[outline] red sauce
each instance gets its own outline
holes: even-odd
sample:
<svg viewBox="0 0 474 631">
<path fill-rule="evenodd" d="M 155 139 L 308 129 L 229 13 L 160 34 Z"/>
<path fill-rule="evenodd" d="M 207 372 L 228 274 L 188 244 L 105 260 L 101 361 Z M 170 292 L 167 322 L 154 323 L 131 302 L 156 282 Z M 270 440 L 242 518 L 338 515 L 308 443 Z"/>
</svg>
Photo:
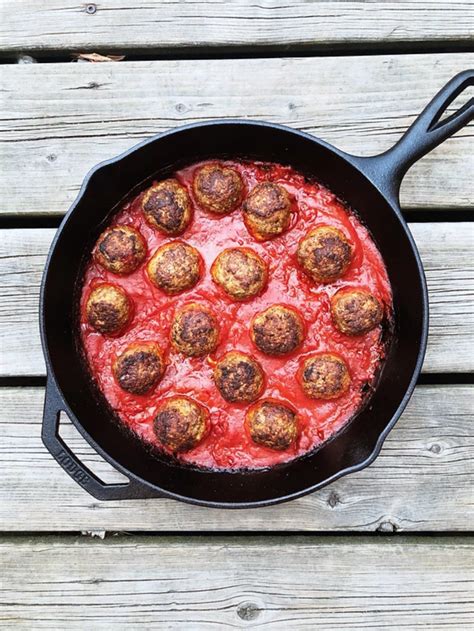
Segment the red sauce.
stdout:
<svg viewBox="0 0 474 631">
<path fill-rule="evenodd" d="M 259 243 L 247 231 L 239 209 L 227 216 L 217 217 L 199 208 L 193 199 L 192 178 L 196 164 L 177 172 L 175 176 L 188 190 L 194 205 L 194 220 L 181 238 L 198 249 L 205 262 L 205 273 L 196 287 L 177 296 L 167 296 L 151 284 L 146 273 L 146 262 L 130 276 L 119 276 L 107 271 L 91 260 L 85 272 L 81 303 L 81 335 L 86 357 L 93 377 L 118 417 L 148 445 L 161 449 L 153 431 L 153 420 L 160 402 L 171 395 L 185 395 L 204 405 L 210 413 L 211 432 L 195 449 L 178 455 L 179 461 L 203 467 L 232 469 L 268 467 L 301 456 L 327 440 L 354 416 L 364 397 L 364 387 L 372 381 L 384 354 L 380 327 L 360 337 L 350 337 L 339 332 L 332 323 L 330 313 L 330 298 L 337 290 L 347 287 L 365 288 L 380 299 L 389 314 L 391 307 L 391 289 L 382 257 L 364 226 L 330 191 L 321 185 L 307 180 L 291 168 L 275 164 L 225 161 L 242 175 L 248 192 L 257 182 L 269 180 L 280 183 L 293 195 L 295 201 L 291 227 L 286 233 L 271 241 Z M 234 349 L 248 353 L 258 359 L 266 375 L 266 387 L 262 396 L 282 400 L 298 411 L 300 435 L 296 444 L 281 452 L 254 444 L 244 430 L 244 417 L 248 405 L 227 403 L 220 395 L 213 381 L 213 365 L 224 353 Z M 299 270 L 295 255 L 298 241 L 311 228 L 321 224 L 330 225 L 340 228 L 355 246 L 353 261 L 342 279 L 327 285 L 315 285 Z M 263 294 L 245 303 L 233 302 L 211 279 L 210 266 L 220 251 L 231 246 L 249 246 L 269 264 L 269 283 Z M 281 358 L 266 356 L 257 350 L 250 339 L 249 324 L 253 315 L 274 303 L 283 303 L 298 309 L 306 323 L 306 339 L 295 354 Z M 220 343 L 214 354 L 204 358 L 185 358 L 172 348 L 169 341 L 170 324 L 176 309 L 192 301 L 207 304 L 217 316 L 220 324 Z M 166 354 L 168 364 L 164 378 L 151 393 L 141 396 L 129 394 L 120 388 L 112 373 L 112 360 L 133 341 L 157 341 Z M 351 388 L 338 399 L 326 401 L 309 399 L 303 392 L 296 379 L 297 370 L 306 356 L 321 351 L 335 352 L 345 359 L 351 375 Z M 84 306 L 91 289 L 104 281 L 121 286 L 134 301 L 134 315 L 126 331 L 120 337 L 110 338 L 96 332 L 86 322 Z M 148 245 L 148 259 L 160 245 L 170 240 L 149 226 L 140 211 L 141 193 L 118 212 L 111 223 L 132 225 L 141 232 Z"/>
</svg>

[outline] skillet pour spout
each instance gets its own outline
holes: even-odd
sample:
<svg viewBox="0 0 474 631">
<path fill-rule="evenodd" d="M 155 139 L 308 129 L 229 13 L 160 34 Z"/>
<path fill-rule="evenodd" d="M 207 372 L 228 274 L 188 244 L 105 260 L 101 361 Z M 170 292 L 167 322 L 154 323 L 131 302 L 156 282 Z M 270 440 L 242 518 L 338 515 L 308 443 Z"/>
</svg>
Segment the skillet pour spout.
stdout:
<svg viewBox="0 0 474 631">
<path fill-rule="evenodd" d="M 474 98 L 445 119 L 441 117 L 452 101 L 467 87 L 474 84 L 474 70 L 467 70 L 454 77 L 435 97 L 396 144 L 382 155 L 368 157 L 352 156 L 308 134 L 270 123 L 242 120 L 219 120 L 180 127 L 151 138 L 112 160 L 101 163 L 88 174 L 76 199 L 57 232 L 47 260 L 42 282 L 40 304 L 40 325 L 43 349 L 48 373 L 42 430 L 44 445 L 64 470 L 95 498 L 107 500 L 166 497 L 200 505 L 228 508 L 257 507 L 290 500 L 314 491 L 343 476 L 368 466 L 377 456 L 386 437 L 402 413 L 414 389 L 423 362 L 428 332 L 428 301 L 425 277 L 418 252 L 399 208 L 399 190 L 404 175 L 414 162 L 474 119 Z M 154 178 L 167 176 L 187 164 L 218 157 L 238 157 L 286 164 L 320 181 L 357 212 L 369 230 L 384 259 L 393 291 L 394 333 L 377 386 L 366 406 L 335 437 L 307 456 L 269 469 L 246 471 L 214 471 L 197 469 L 154 456 L 134 437 L 123 432 L 91 380 L 80 352 L 76 335 L 78 327 L 78 291 L 84 266 L 84 252 L 88 252 L 114 211 L 132 191 L 138 191 Z M 60 411 L 65 412 L 82 435 L 97 452 L 129 480 L 123 484 L 106 484 L 85 465 L 59 435 Z"/>
</svg>

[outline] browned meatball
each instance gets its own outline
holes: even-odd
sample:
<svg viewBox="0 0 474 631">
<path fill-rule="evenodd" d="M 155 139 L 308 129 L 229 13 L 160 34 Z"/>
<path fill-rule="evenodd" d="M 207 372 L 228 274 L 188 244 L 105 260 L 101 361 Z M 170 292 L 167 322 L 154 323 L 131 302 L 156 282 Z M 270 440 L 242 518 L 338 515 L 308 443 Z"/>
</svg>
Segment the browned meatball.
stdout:
<svg viewBox="0 0 474 631">
<path fill-rule="evenodd" d="M 142 236 L 139 231 L 129 226 L 123 225 L 117 225 L 108 228 L 102 233 L 97 242 L 94 251 L 94 258 L 104 268 L 114 273 L 123 275 L 131 273 L 137 269 L 144 260 L 146 255 L 146 245 Z"/>
<path fill-rule="evenodd" d="M 333 321 L 336 327 L 343 333 L 354 336 L 361 335 L 375 328 L 382 321 L 383 315 L 383 307 L 377 298 L 367 291 L 363 290 L 343 290 L 336 293 L 331 300 L 331 313 Z"/>
<path fill-rule="evenodd" d="M 249 355 L 236 351 L 232 351 L 225 354 L 218 362 L 214 370 L 214 377 L 216 385 L 223 398 L 229 402 L 250 402 L 254 401 L 259 397 L 263 390 L 264 384 L 264 376 L 263 371 L 259 363 Z"/>
<path fill-rule="evenodd" d="M 320 226 L 310 231 L 299 243 L 297 253 L 298 262 L 309 277 L 316 282 L 328 283 L 336 280 L 342 276 L 350 265 L 353 249 L 350 243 L 339 229 L 329 226 Z"/>
<path fill-rule="evenodd" d="M 176 396 L 169 399 L 160 405 L 158 412 L 154 420 L 154 432 L 161 444 L 173 453 L 187 451 L 197 446 L 202 440 L 208 432 L 208 415 L 206 410 L 200 405 L 189 398 Z"/>
<path fill-rule="evenodd" d="M 131 393 L 140 395 L 148 392 L 160 381 L 163 376 L 165 368 L 165 364 L 162 352 L 158 344 L 151 342 L 137 342 L 127 347 L 124 352 L 117 357 L 113 364 L 113 373 L 121 388 L 126 391 Z"/>
<path fill-rule="evenodd" d="M 193 189 L 196 199 L 201 206 L 207 210 L 216 214 L 222 215 L 230 213 L 238 207 L 242 199 L 244 187 L 242 179 L 240 175 L 236 170 L 229 167 L 224 167 L 218 164 L 207 164 L 197 169 L 194 174 L 193 185 Z"/>
<path fill-rule="evenodd" d="M 309 357 L 304 361 L 300 375 L 301 386 L 308 397 L 315 399 L 334 399 L 339 397 L 348 390 L 350 383 L 350 378 L 347 366 L 343 359 L 331 353 L 321 353 Z"/>
<path fill-rule="evenodd" d="M 291 308 L 281 305 L 273 305 L 254 317 L 251 326 L 251 336 L 252 340 L 258 349 L 262 352 L 269 355 L 285 355 L 292 352 L 302 343 L 304 336 L 304 324 L 302 319 L 298 312 Z"/>
<path fill-rule="evenodd" d="M 122 331 L 131 318 L 132 312 L 132 303 L 124 290 L 117 286 L 110 284 L 101 284 L 92 290 L 86 302 L 86 314 L 88 323 L 96 330 L 101 333 L 107 335 L 116 335 Z"/>
<path fill-rule="evenodd" d="M 176 313 L 172 324 L 171 333 L 171 342 L 176 349 L 187 356 L 196 357 L 204 356 L 214 351 L 218 344 L 219 330 L 215 317 L 210 310 L 196 303 L 190 303 Z"/>
<path fill-rule="evenodd" d="M 263 182 L 256 185 L 251 191 L 244 204 L 244 220 L 247 227 L 250 232 L 256 239 L 261 241 L 271 239 L 283 233 L 289 227 L 291 216 L 291 202 L 289 194 L 283 186 L 272 182 Z"/>
<path fill-rule="evenodd" d="M 195 248 L 181 241 L 173 241 L 162 246 L 158 249 L 150 260 L 147 267 L 148 275 L 151 281 L 160 289 L 167 294 L 172 295 L 180 293 L 195 286 L 199 280 L 201 275 L 202 261 L 200 254 Z"/>
<path fill-rule="evenodd" d="M 296 413 L 285 405 L 271 399 L 267 399 L 259 402 L 250 408 L 247 413 L 245 421 L 248 433 L 253 441 L 257 444 L 265 446 L 275 450 L 281 451 L 286 449 L 297 439 L 298 433 L 298 426 Z"/>
<path fill-rule="evenodd" d="M 214 280 L 228 295 L 236 300 L 243 300 L 251 298 L 261 293 L 266 284 L 268 273 L 266 263 L 254 252 L 248 248 L 229 248 L 220 253 L 215 260 L 211 268 L 211 273 Z"/>
<path fill-rule="evenodd" d="M 192 216 L 192 208 L 191 201 L 186 188 L 179 183 L 176 179 L 166 179 L 151 187 L 145 192 L 141 203 L 144 215 L 149 224 L 161 232 L 167 235 L 175 236 L 183 233 L 191 222 Z"/>
</svg>

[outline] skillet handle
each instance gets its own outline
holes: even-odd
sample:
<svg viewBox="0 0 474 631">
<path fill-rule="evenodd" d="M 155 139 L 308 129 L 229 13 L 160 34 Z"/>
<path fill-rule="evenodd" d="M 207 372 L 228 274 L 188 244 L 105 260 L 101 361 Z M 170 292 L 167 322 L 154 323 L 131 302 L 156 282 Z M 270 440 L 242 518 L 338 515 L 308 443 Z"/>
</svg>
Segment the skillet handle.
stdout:
<svg viewBox="0 0 474 631">
<path fill-rule="evenodd" d="M 407 171 L 417 160 L 440 144 L 474 119 L 474 98 L 472 98 L 453 114 L 441 121 L 440 118 L 452 101 L 468 87 L 474 85 L 474 68 L 462 72 L 455 76 L 443 87 L 415 120 L 402 137 L 392 148 L 380 155 L 368 157 L 356 157 L 355 164 L 388 196 L 398 203 L 398 195 L 402 179 Z"/>
<path fill-rule="evenodd" d="M 127 483 L 115 484 L 106 484 L 84 465 L 65 443 L 59 434 L 59 426 L 60 414 L 64 406 L 62 399 L 51 377 L 48 377 L 47 382 L 41 435 L 43 443 L 49 452 L 66 472 L 91 495 L 100 500 L 139 499 L 153 497 L 163 497 L 158 492 L 148 488 L 133 479 Z"/>
</svg>

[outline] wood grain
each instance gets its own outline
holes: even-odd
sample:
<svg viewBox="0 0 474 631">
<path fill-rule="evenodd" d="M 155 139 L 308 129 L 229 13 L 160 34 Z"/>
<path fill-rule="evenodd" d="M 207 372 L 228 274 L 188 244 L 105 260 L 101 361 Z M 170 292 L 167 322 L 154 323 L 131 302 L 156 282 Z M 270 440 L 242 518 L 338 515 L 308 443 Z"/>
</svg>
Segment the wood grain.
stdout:
<svg viewBox="0 0 474 631">
<path fill-rule="evenodd" d="M 366 629 L 380 630 L 469 629 L 474 624 L 474 550 L 472 541 L 462 538 L 416 540 L 405 538 L 375 542 L 362 538 L 288 538 L 198 539 L 120 538 L 103 542 L 73 539 L 41 538 L 34 540 L 7 540 L 0 544 L 3 568 L 4 585 L 0 592 L 0 617 L 3 629 L 108 629 L 112 627 L 122 629 L 193 629 L 206 631 L 216 628 L 317 629 L 323 631 Z"/>
<path fill-rule="evenodd" d="M 2 119 L 0 123 L 0 215 L 24 214 L 59 215 L 65 212 L 75 197 L 86 172 L 96 164 L 161 131 L 189 122 L 216 118 L 239 117 L 282 123 L 314 134 L 349 152 L 367 155 L 383 152 L 394 143 L 438 90 L 456 73 L 474 64 L 474 53 L 437 55 L 390 55 L 354 57 L 152 61 L 96 64 L 33 64 L 0 66 Z M 472 176 L 474 160 L 471 125 L 425 157 L 410 170 L 402 186 L 402 203 L 405 208 L 470 208 L 472 204 Z"/>
<path fill-rule="evenodd" d="M 474 386 L 418 386 L 411 402 L 384 445 L 380 455 L 371 467 L 342 479 L 316 493 L 290 503 L 268 508 L 234 511 L 193 507 L 169 500 L 140 500 L 100 502 L 91 497 L 66 474 L 45 450 L 39 437 L 44 392 L 42 388 L 1 388 L 0 394 L 0 531 L 192 531 L 356 531 L 369 532 L 471 530 L 474 518 L 472 490 L 474 482 L 474 445 L 473 422 Z M 107 483 L 123 481 L 123 476 L 114 471 L 89 447 L 70 423 L 64 420 L 61 426 L 61 436 L 82 461 Z"/>
<path fill-rule="evenodd" d="M 474 332 L 472 324 L 472 315 L 474 307 L 474 266 L 472 254 L 472 223 L 412 223 L 411 227 L 425 265 L 429 288 L 431 309 L 429 345 L 423 372 L 468 372 L 474 370 Z M 47 252 L 54 233 L 53 229 L 10 229 L 0 231 L 0 276 L 2 280 L 0 287 L 0 376 L 39 376 L 45 374 L 45 370 L 39 335 L 38 314 L 38 299 L 40 283 Z"/>
<path fill-rule="evenodd" d="M 427 44 L 435 42 L 452 43 L 470 42 L 473 38 L 472 4 L 468 1 L 430 0 L 376 1 L 351 0 L 314 1 L 295 0 L 289 1 L 225 0 L 168 1 L 149 0 L 138 3 L 115 0 L 93 3 L 91 9 L 87 10 L 88 3 L 78 3 L 72 0 L 49 0 L 45 3 L 34 0 L 16 0 L 13 6 L 8 0 L 1 0 L 0 51 L 37 51 L 41 52 L 97 49 L 101 51 L 160 51 L 179 48 L 214 48 L 225 49 L 261 47 L 279 49 L 298 48 L 327 49 L 344 46 L 380 45 L 387 46 L 417 42 Z"/>
</svg>

